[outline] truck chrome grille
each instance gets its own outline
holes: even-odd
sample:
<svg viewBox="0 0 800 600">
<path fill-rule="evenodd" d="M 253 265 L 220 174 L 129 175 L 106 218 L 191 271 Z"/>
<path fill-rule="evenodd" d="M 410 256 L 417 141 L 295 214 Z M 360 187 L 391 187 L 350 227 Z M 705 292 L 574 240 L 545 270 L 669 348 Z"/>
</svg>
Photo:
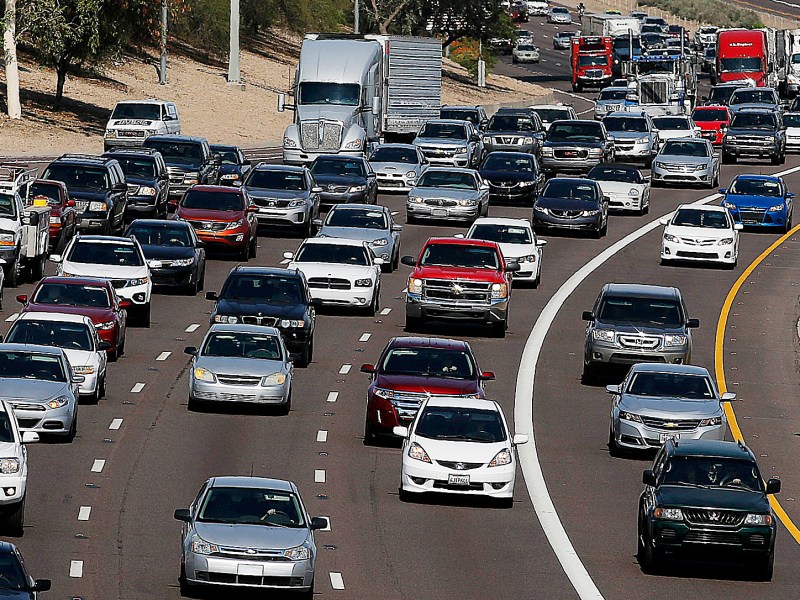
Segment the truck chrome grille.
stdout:
<svg viewBox="0 0 800 600">
<path fill-rule="evenodd" d="M 640 82 L 640 104 L 668 104 L 669 96 L 668 82 L 657 80 L 655 81 L 644 81 Z"/>
<path fill-rule="evenodd" d="M 639 335 L 626 335 L 619 335 L 618 340 L 621 346 L 628 348 L 654 349 L 658 347 L 661 342 L 660 338 L 654 337 L 647 337 Z"/>
<path fill-rule="evenodd" d="M 321 124 L 317 121 L 306 121 L 301 124 L 301 144 L 305 150 L 339 151 L 343 132 L 343 124 L 338 122 L 330 121 L 322 121 Z"/>
<path fill-rule="evenodd" d="M 687 521 L 695 524 L 712 525 L 716 525 L 724 527 L 737 527 L 741 525 L 746 514 L 740 512 L 723 510 L 706 509 L 684 508 L 683 513 Z"/>
<path fill-rule="evenodd" d="M 441 300 L 451 302 L 462 302 L 470 304 L 480 303 L 481 304 L 489 304 L 491 297 L 491 283 L 466 281 L 462 280 L 449 280 L 425 279 L 423 287 L 423 297 L 432 300 Z"/>
</svg>

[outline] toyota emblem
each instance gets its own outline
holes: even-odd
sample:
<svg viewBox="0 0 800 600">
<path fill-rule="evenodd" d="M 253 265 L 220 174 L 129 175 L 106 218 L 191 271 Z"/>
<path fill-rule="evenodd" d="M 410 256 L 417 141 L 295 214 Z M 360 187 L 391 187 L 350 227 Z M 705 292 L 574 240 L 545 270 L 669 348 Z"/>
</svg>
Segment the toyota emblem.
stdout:
<svg viewBox="0 0 800 600">
<path fill-rule="evenodd" d="M 203 228 L 206 229 L 211 229 L 212 227 L 212 223 L 210 222 L 204 222 L 203 224 Z"/>
</svg>

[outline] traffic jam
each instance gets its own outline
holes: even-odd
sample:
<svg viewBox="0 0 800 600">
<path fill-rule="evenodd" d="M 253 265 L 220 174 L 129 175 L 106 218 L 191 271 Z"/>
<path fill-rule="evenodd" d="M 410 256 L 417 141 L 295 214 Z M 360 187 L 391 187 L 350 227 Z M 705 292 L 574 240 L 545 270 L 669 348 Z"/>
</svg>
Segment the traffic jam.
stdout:
<svg viewBox="0 0 800 600">
<path fill-rule="evenodd" d="M 645 279 L 631 269 L 588 280 L 590 295 L 580 299 L 582 338 L 555 329 L 583 369 L 565 361 L 560 375 L 541 367 L 527 404 L 551 391 L 541 379 L 568 378 L 606 415 L 588 436 L 603 447 L 604 467 L 640 490 L 625 501 L 625 549 L 644 576 L 682 575 L 682 564 L 723 563 L 757 583 L 773 580 L 777 539 L 789 537 L 774 506 L 783 482 L 769 458 L 746 445 L 732 410 L 742 404 L 707 356 L 714 342 L 714 324 L 701 317 L 703 278 L 742 276 L 746 243 L 764 249 L 793 232 L 793 193 L 783 165 L 800 144 L 800 30 L 699 28 L 694 33 L 645 12 L 592 14 L 534 0 L 508 7 L 518 29 L 516 38 L 489 40 L 504 68 L 562 78 L 556 101 L 495 109 L 442 104 L 440 39 L 402 36 L 306 34 L 289 94 L 279 94 L 277 111 L 294 115 L 273 160 L 251 160 L 249 150 L 182 131 L 178 103 L 156 99 L 118 102 L 105 129 L 102 154 L 63 154 L 39 168 L 0 166 L 0 306 L 5 324 L 0 346 L 0 535 L 26 549 L 28 480 L 37 481 L 37 469 L 82 442 L 82 423 L 96 424 L 100 410 L 117 405 L 161 331 L 184 347 L 158 355 L 155 372 L 178 360 L 169 391 L 152 392 L 187 424 L 223 422 L 226 433 L 248 435 L 253 422 L 274 421 L 272 436 L 292 436 L 299 420 L 339 412 L 351 431 L 345 447 L 353 461 L 377 461 L 390 475 L 373 481 L 399 521 L 432 507 L 430 520 L 447 521 L 447 510 L 467 512 L 472 520 L 507 509 L 541 517 L 523 457 L 536 457 L 533 422 L 522 422 L 519 401 L 523 371 L 537 365 L 529 350 L 565 272 L 579 269 L 632 231 L 660 236 L 636 261 L 648 265 Z M 345 588 L 343 572 L 330 570 L 337 499 L 319 491 L 330 471 L 315 469 L 313 484 L 283 468 L 266 472 L 245 456 L 229 470 L 182 482 L 184 495 L 160 497 L 171 523 L 151 536 L 168 539 L 172 553 L 160 556 L 176 590 L 149 588 L 148 597 L 192 597 L 216 589 L 226 596 L 246 590 L 291 592 L 290 597 L 332 597 Z M 19 549 L 8 546 L 7 587 L 32 599 L 68 580 L 55 573 L 28 573 Z M 308 385 L 329 386 L 342 384 L 312 411 Z M 360 330 L 358 365 L 349 358 L 350 330 Z M 70 578 L 83 577 L 84 560 L 70 561 Z M 355 586 L 339 597 L 380 597 Z M 328 428 L 315 434 L 323 463 Z M 573 311 L 569 290 L 558 301 Z"/>
</svg>

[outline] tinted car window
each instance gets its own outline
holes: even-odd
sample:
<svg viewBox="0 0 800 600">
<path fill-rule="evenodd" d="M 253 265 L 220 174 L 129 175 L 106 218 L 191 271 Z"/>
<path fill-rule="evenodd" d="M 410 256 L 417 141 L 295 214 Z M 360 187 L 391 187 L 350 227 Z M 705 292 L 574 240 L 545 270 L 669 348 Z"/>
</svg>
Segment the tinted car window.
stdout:
<svg viewBox="0 0 800 600">
<path fill-rule="evenodd" d="M 295 277 L 287 277 L 276 275 L 265 275 L 240 273 L 229 277 L 221 294 L 224 299 L 237 299 L 260 300 L 272 303 L 283 304 L 297 304 L 303 302 L 305 297 L 300 280 Z"/>
<path fill-rule="evenodd" d="M 47 201 L 48 205 L 55 206 L 60 205 L 61 201 L 60 193 L 58 185 L 52 183 L 38 182 L 33 182 L 29 188 L 28 197 L 33 200 L 43 199 Z M 2 202 L 0 199 L 0 211 L 2 211 Z"/>
<path fill-rule="evenodd" d="M 111 116 L 111 119 L 125 119 L 148 120 L 161 120 L 160 105 L 145 103 L 140 104 L 132 103 L 123 103 L 116 106 Z"/>
<path fill-rule="evenodd" d="M 393 147 L 378 147 L 373 153 L 370 158 L 371 162 L 401 163 L 407 164 L 418 164 L 419 162 L 417 153 L 414 149 Z"/>
<path fill-rule="evenodd" d="M 142 246 L 146 245 L 176 247 L 192 247 L 192 241 L 188 230 L 184 227 L 133 224 L 128 230 L 127 235 L 132 235 Z"/>
<path fill-rule="evenodd" d="M 668 140 L 664 145 L 661 152 L 662 155 L 672 155 L 696 157 L 709 157 L 708 147 L 704 144 L 677 140 Z"/>
<path fill-rule="evenodd" d="M 623 132 L 648 132 L 648 122 L 644 119 L 624 117 L 615 117 L 611 116 L 604 119 L 603 123 L 608 131 Z"/>
<path fill-rule="evenodd" d="M 672 224 L 678 226 L 703 227 L 723 229 L 730 228 L 726 214 L 719 211 L 709 211 L 685 209 L 681 209 L 676 212 Z"/>
<path fill-rule="evenodd" d="M 201 352 L 203 356 L 259 359 L 272 360 L 282 360 L 281 346 L 276 336 L 245 332 L 217 332 L 209 335 Z"/>
<path fill-rule="evenodd" d="M 782 189 L 780 183 L 776 181 L 755 179 L 740 178 L 735 180 L 728 190 L 728 194 L 743 195 L 756 195 L 778 197 L 782 196 Z"/>
<path fill-rule="evenodd" d="M 603 90 L 599 96 L 599 100 L 624 100 L 627 95 L 627 90 Z"/>
<path fill-rule="evenodd" d="M 533 123 L 530 118 L 521 116 L 505 115 L 497 115 L 492 117 L 487 128 L 491 130 L 516 131 L 533 131 L 534 129 Z"/>
<path fill-rule="evenodd" d="M 763 491 L 761 479 L 755 464 L 751 462 L 727 458 L 692 456 L 673 456 L 667 462 L 664 469 L 662 484 L 671 485 L 679 485 L 739 488 L 752 491 Z"/>
<path fill-rule="evenodd" d="M 776 117 L 770 113 L 740 113 L 733 116 L 731 123 L 731 128 L 742 128 L 774 130 L 777 126 Z"/>
<path fill-rule="evenodd" d="M 438 123 L 428 123 L 422 127 L 419 133 L 419 137 L 438 138 L 460 140 L 466 139 L 466 130 L 464 126 L 460 124 Z"/>
<path fill-rule="evenodd" d="M 469 238 L 505 243 L 528 244 L 532 243 L 531 233 L 528 228 L 503 225 L 485 224 L 480 224 L 475 226 Z"/>
<path fill-rule="evenodd" d="M 298 172 L 291 172 L 268 170 L 253 170 L 250 174 L 245 183 L 247 187 L 288 191 L 302 191 L 307 189 L 306 180 L 303 174 Z"/>
<path fill-rule="evenodd" d="M 562 119 L 570 119 L 570 114 L 567 109 L 549 108 L 537 108 L 533 109 L 540 117 L 543 121 L 550 122 Z"/>
<path fill-rule="evenodd" d="M 212 487 L 205 496 L 197 516 L 198 521 L 203 522 L 258 525 L 262 526 L 301 527 L 305 524 L 297 497 L 292 492 L 265 489 L 230 487 Z"/>
<path fill-rule="evenodd" d="M 726 110 L 722 109 L 705 109 L 701 110 L 695 110 L 692 117 L 695 122 L 707 122 L 726 121 L 728 118 L 728 114 Z"/>
<path fill-rule="evenodd" d="M 105 169 L 62 163 L 55 163 L 48 166 L 43 175 L 43 179 L 50 179 L 64 182 L 70 190 L 93 190 L 100 191 L 110 189 L 110 183 L 108 173 Z"/>
<path fill-rule="evenodd" d="M 0 412 L 0 442 L 10 443 L 14 441 L 13 431 L 8 412 Z M 0 572 L 4 573 L 6 572 L 4 564 L 3 558 L 0 558 Z"/>
<path fill-rule="evenodd" d="M 15 218 L 17 211 L 16 197 L 10 194 L 0 193 L 0 216 L 5 217 Z"/>
<path fill-rule="evenodd" d="M 659 129 L 670 130 L 691 130 L 692 128 L 689 121 L 687 119 L 678 117 L 656 117 L 652 119 L 655 127 Z"/>
<path fill-rule="evenodd" d="M 579 122 L 570 122 L 558 123 L 552 125 L 548 133 L 548 141 L 555 141 L 595 142 L 602 139 L 602 129 L 599 123 Z"/>
<path fill-rule="evenodd" d="M 497 411 L 455 407 L 426 407 L 420 417 L 415 429 L 415 434 L 422 437 L 439 440 L 461 440 L 486 443 L 493 443 L 500 442 L 506 439 L 506 431 Z"/>
<path fill-rule="evenodd" d="M 120 155 L 114 157 L 119 163 L 125 176 L 155 177 L 155 160 L 151 158 L 139 157 L 128 157 Z"/>
<path fill-rule="evenodd" d="M 461 350 L 438 348 L 412 347 L 414 348 L 395 348 L 389 351 L 383 361 L 381 369 L 382 373 L 394 375 L 420 375 L 456 379 L 473 379 L 476 373 L 475 366 L 469 354 Z"/>
<path fill-rule="evenodd" d="M 241 211 L 244 207 L 244 200 L 243 195 L 236 193 L 199 191 L 190 189 L 186 193 L 181 202 L 181 206 L 188 209 L 212 210 L 223 211 Z"/>
<path fill-rule="evenodd" d="M 602 321 L 607 322 L 654 324 L 669 326 L 680 326 L 683 322 L 681 308 L 677 302 L 667 299 L 659 299 L 628 297 L 605 297 L 601 305 L 598 318 Z"/>
<path fill-rule="evenodd" d="M 66 382 L 66 377 L 58 356 L 28 352 L 2 351 L 0 355 L 0 378 L 20 378 L 56 382 Z"/>
<path fill-rule="evenodd" d="M 349 227 L 382 230 L 387 229 L 386 216 L 382 211 L 354 209 L 335 209 L 330 212 L 326 221 L 325 225 L 333 227 Z"/>
<path fill-rule="evenodd" d="M 716 398 L 713 387 L 706 376 L 677 373 L 638 372 L 633 375 L 629 383 L 626 391 L 630 394 L 646 396 L 656 396 L 682 398 L 692 400 L 708 400 Z"/>
<path fill-rule="evenodd" d="M 600 165 L 593 168 L 589 173 L 587 178 L 597 181 L 610 181 L 637 184 L 642 183 L 642 175 L 637 169 L 621 168 L 610 166 L 604 166 Z"/>
<path fill-rule="evenodd" d="M 85 324 L 77 323 L 50 321 L 36 321 L 24 320 L 16 323 L 8 335 L 6 341 L 12 343 L 32 344 L 59 347 L 66 349 L 89 351 L 93 350 L 92 334 Z"/>
<path fill-rule="evenodd" d="M 371 264 L 365 247 L 359 246 L 355 246 L 335 244 L 306 244 L 301 247 L 294 260 L 297 262 L 313 262 L 347 264 L 365 266 Z"/>
<path fill-rule="evenodd" d="M 119 266 L 144 266 L 142 258 L 134 245 L 128 244 L 96 243 L 88 242 L 76 242 L 72 248 L 67 258 L 70 262 L 90 264 L 99 264 Z"/>
<path fill-rule="evenodd" d="M 461 120 L 469 121 L 476 125 L 478 124 L 479 118 L 478 112 L 476 110 L 442 109 L 440 112 L 440 119 Z"/>
<path fill-rule="evenodd" d="M 430 187 L 473 190 L 477 189 L 475 177 L 470 173 L 463 172 L 437 171 L 427 171 L 419 178 L 417 187 Z"/>
<path fill-rule="evenodd" d="M 787 127 L 800 127 L 800 114 L 785 114 L 783 118 L 784 125 Z"/>
<path fill-rule="evenodd" d="M 39 304 L 52 304 L 70 306 L 83 306 L 101 308 L 107 308 L 111 306 L 109 294 L 106 288 L 97 286 L 51 283 L 43 283 L 38 289 L 32 301 Z"/>
<path fill-rule="evenodd" d="M 158 150 L 166 161 L 170 162 L 188 164 L 195 164 L 201 162 L 204 157 L 202 145 L 197 143 L 188 143 L 171 141 L 151 140 L 145 140 L 145 146 Z"/>
<path fill-rule="evenodd" d="M 315 175 L 352 176 L 365 177 L 365 171 L 363 163 L 359 161 L 353 160 L 326 159 L 320 158 L 315 161 L 310 171 Z"/>
<path fill-rule="evenodd" d="M 531 173 L 535 171 L 534 164 L 534 159 L 531 157 L 510 157 L 494 153 L 490 153 L 485 160 L 481 168 L 485 170 L 505 171 L 516 172 L 526 172 Z"/>
<path fill-rule="evenodd" d="M 594 185 L 565 181 L 551 180 L 546 185 L 542 193 L 542 197 L 553 198 L 565 198 L 592 201 L 596 201 L 598 197 L 597 191 Z"/>
</svg>

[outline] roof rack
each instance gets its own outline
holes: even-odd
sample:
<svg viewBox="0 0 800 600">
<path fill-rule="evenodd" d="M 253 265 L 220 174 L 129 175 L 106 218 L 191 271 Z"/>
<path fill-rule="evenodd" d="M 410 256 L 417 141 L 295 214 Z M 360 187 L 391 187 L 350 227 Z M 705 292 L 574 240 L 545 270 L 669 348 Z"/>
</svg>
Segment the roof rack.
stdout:
<svg viewBox="0 0 800 600">
<path fill-rule="evenodd" d="M 22 165 L 10 164 L 4 165 L 0 164 L 0 192 L 7 193 L 14 193 L 23 185 L 36 179 L 38 174 L 37 169 L 28 167 L 28 165 Z"/>
<path fill-rule="evenodd" d="M 97 162 L 105 162 L 106 159 L 99 155 L 72 153 L 71 153 L 60 155 L 59 159 L 72 159 L 89 160 Z"/>
</svg>

